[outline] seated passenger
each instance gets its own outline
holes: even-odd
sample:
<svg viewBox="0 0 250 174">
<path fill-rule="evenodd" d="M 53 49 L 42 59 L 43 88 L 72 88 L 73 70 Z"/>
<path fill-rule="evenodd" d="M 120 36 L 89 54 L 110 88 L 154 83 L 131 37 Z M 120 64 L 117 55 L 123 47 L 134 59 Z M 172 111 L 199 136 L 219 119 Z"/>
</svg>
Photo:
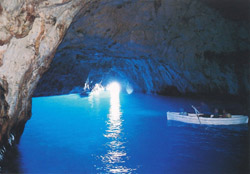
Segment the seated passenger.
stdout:
<svg viewBox="0 0 250 174">
<path fill-rule="evenodd" d="M 202 102 L 201 101 L 200 106 L 199 108 L 202 114 L 201 117 L 210 117 L 211 113 L 211 111 L 209 107 L 206 103 Z"/>
<path fill-rule="evenodd" d="M 218 108 L 215 108 L 214 110 L 214 114 L 209 117 L 213 118 L 219 118 L 219 112 Z"/>
<path fill-rule="evenodd" d="M 223 109 L 223 113 L 222 118 L 231 118 L 231 114 L 225 111 L 227 110 Z"/>
<path fill-rule="evenodd" d="M 180 113 L 178 114 L 187 116 L 188 114 L 186 111 L 185 113 L 183 108 L 180 108 Z"/>
</svg>

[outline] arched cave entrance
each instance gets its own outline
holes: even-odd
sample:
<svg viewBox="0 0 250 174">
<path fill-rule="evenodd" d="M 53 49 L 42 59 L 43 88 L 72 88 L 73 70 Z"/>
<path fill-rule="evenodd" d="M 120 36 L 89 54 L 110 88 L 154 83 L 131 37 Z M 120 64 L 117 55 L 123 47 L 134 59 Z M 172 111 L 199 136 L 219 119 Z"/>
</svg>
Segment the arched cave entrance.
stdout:
<svg viewBox="0 0 250 174">
<path fill-rule="evenodd" d="M 228 14 L 221 5 L 217 6 L 215 2 L 204 1 L 200 2 L 194 1 L 187 2 L 157 1 L 140 1 L 136 2 L 128 1 L 108 1 L 97 5 L 93 4 L 89 9 L 82 11 L 70 27 L 63 41 L 59 47 L 49 70 L 45 74 L 39 83 L 34 96 L 42 96 L 75 93 L 79 93 L 87 82 L 91 85 L 102 82 L 104 86 L 114 79 L 120 81 L 123 86 L 131 85 L 135 91 L 140 92 L 173 95 L 183 95 L 188 94 L 192 96 L 197 94 L 221 96 L 238 96 L 245 101 L 249 101 L 249 28 L 245 22 L 250 20 L 244 12 L 235 17 Z M 198 16 L 201 12 L 205 16 Z"/>
</svg>

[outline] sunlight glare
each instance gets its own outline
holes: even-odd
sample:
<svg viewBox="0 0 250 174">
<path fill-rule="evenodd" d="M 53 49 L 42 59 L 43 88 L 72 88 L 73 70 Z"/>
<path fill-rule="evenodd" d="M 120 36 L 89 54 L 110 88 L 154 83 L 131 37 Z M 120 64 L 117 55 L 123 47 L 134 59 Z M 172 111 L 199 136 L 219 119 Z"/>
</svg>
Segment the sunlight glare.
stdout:
<svg viewBox="0 0 250 174">
<path fill-rule="evenodd" d="M 119 93 L 121 89 L 120 84 L 117 82 L 113 82 L 109 84 L 108 84 L 106 88 L 111 94 L 113 93 L 118 94 L 119 94 Z"/>
<path fill-rule="evenodd" d="M 110 142 L 107 142 L 107 147 L 108 145 L 109 149 L 105 155 L 101 156 L 102 162 L 106 165 L 106 169 L 105 170 L 109 173 L 130 173 L 133 169 L 128 168 L 124 165 L 121 165 L 121 163 L 125 163 L 128 157 L 126 151 L 124 150 L 125 148 L 124 142 L 120 141 L 121 140 L 122 128 L 122 124 L 123 120 L 121 118 L 122 115 L 120 102 L 120 98 L 119 94 L 121 89 L 120 84 L 116 82 L 111 82 L 106 88 L 106 90 L 110 92 L 110 108 L 108 116 L 107 126 L 106 134 L 104 134 L 104 137 L 108 138 Z"/>
</svg>

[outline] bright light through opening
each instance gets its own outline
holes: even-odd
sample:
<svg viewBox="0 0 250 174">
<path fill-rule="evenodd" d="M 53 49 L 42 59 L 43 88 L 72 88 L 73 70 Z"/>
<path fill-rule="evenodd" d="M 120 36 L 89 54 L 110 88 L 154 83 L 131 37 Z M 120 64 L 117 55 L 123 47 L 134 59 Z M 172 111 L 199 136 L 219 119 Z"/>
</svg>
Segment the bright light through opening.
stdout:
<svg viewBox="0 0 250 174">
<path fill-rule="evenodd" d="M 118 92 L 118 95 L 121 89 L 120 84 L 117 82 L 113 82 L 109 84 L 106 89 L 109 91 L 111 92 L 109 93 L 113 93 L 117 94 Z"/>
</svg>

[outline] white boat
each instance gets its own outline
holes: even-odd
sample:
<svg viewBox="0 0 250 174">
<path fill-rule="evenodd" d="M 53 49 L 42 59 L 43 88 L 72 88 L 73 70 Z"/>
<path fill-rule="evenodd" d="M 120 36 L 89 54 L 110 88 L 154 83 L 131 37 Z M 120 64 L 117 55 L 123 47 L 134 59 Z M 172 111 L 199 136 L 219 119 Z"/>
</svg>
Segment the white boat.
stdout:
<svg viewBox="0 0 250 174">
<path fill-rule="evenodd" d="M 247 124 L 249 119 L 248 116 L 238 115 L 232 115 L 232 117 L 230 118 L 216 118 L 202 117 L 201 114 L 190 113 L 183 115 L 177 112 L 167 112 L 167 120 L 173 120 L 187 123 L 198 124 L 218 125 L 228 125 L 243 124 Z"/>
</svg>

